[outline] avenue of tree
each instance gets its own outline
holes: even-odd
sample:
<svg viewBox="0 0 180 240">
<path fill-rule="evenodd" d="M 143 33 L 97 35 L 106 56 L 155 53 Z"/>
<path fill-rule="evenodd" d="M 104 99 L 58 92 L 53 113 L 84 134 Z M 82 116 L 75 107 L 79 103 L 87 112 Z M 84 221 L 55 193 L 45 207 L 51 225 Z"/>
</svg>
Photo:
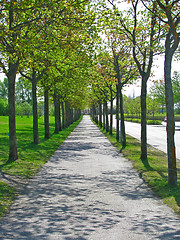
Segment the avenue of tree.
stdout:
<svg viewBox="0 0 180 240">
<path fill-rule="evenodd" d="M 30 99 L 29 95 L 32 95 L 33 117 L 33 140 L 34 144 L 39 144 L 38 129 L 38 99 L 37 95 L 44 99 L 45 138 L 49 138 L 49 102 L 53 100 L 55 119 L 55 134 L 79 118 L 82 109 L 87 107 L 91 108 L 93 118 L 112 135 L 113 107 L 113 102 L 116 101 L 116 139 L 122 142 L 122 147 L 126 147 L 126 137 L 124 119 L 124 112 L 125 106 L 122 91 L 123 87 L 141 78 L 141 94 L 140 98 L 141 112 L 141 153 L 140 157 L 143 162 L 148 162 L 147 149 L 147 135 L 146 131 L 147 117 L 147 83 L 152 73 L 153 59 L 155 55 L 164 54 L 165 58 L 164 65 L 164 86 L 162 91 L 165 100 L 167 115 L 167 143 L 168 155 L 169 185 L 177 186 L 177 174 L 174 135 L 175 131 L 174 110 L 174 100 L 178 103 L 173 94 L 171 71 L 172 59 L 178 51 L 180 35 L 180 8 L 179 1 L 173 0 L 142 0 L 128 1 L 126 10 L 120 11 L 124 1 L 106 0 L 97 2 L 88 0 L 48 1 L 41 0 L 37 1 L 28 1 L 6 0 L 1 2 L 0 9 L 0 52 L 0 67 L 8 79 L 3 83 L 8 85 L 9 145 L 9 162 L 15 161 L 18 157 L 15 120 L 17 111 L 16 100 L 17 96 L 21 99 L 27 112 Z M 110 102 L 110 123 L 108 116 L 108 102 Z M 153 92 L 155 97 L 158 84 L 154 84 L 155 88 Z M 100 115 L 97 120 L 97 111 Z"/>
<path fill-rule="evenodd" d="M 117 111 L 119 111 L 119 97 L 121 93 L 120 87 L 123 82 L 127 84 L 130 79 L 126 81 L 122 73 L 124 69 L 123 63 L 127 62 L 124 70 L 129 71 L 130 66 L 137 68 L 136 73 L 138 72 L 139 78 L 141 78 L 141 159 L 144 163 L 148 161 L 147 152 L 146 113 L 147 86 L 147 82 L 150 77 L 154 56 L 160 54 L 164 54 L 165 58 L 164 63 L 165 98 L 167 115 L 167 139 L 168 161 L 168 181 L 170 185 L 175 186 L 177 185 L 177 177 L 176 158 L 174 136 L 175 132 L 174 109 L 174 99 L 172 87 L 171 70 L 173 56 L 178 50 L 180 35 L 180 11 L 179 1 L 168 0 L 166 1 L 144 1 L 142 0 L 128 1 L 131 7 L 127 8 L 127 11 L 121 11 L 121 1 L 116 1 L 110 0 L 98 5 L 100 5 L 99 18 L 99 24 L 102 31 L 106 38 L 103 42 L 103 46 L 109 53 L 112 49 L 109 59 L 110 63 L 114 58 L 114 66 L 107 65 L 111 68 L 111 75 L 108 77 L 115 78 L 116 96 L 117 103 L 116 106 Z M 120 107 L 121 121 L 121 128 L 122 146 L 125 146 L 124 131 L 124 122 L 123 111 Z M 135 63 L 132 65 L 129 59 L 129 51 Z M 119 138 L 119 126 L 117 123 L 117 141 Z M 122 49 L 126 47 L 125 54 L 126 60 L 122 58 L 124 53 Z M 100 65 L 104 69 L 103 65 L 99 62 L 98 66 Z M 116 45 L 112 44 L 115 38 Z M 119 122 L 118 116 L 116 114 L 117 122 Z M 124 104 L 122 99 L 120 104 Z M 137 78 L 135 75 L 133 81 Z M 102 47 L 101 49 L 101 56 L 102 54 Z"/>
</svg>

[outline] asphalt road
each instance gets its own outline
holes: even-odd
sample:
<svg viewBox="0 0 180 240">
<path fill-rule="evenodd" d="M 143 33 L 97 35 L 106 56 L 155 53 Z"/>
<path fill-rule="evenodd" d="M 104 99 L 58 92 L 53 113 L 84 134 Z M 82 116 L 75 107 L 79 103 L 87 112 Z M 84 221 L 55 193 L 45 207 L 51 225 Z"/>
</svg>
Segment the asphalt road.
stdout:
<svg viewBox="0 0 180 240">
<path fill-rule="evenodd" d="M 147 125 L 147 143 L 167 153 L 167 142 L 166 127 L 166 123 L 163 122 L 163 125 Z M 125 122 L 125 126 L 126 132 L 127 134 L 132 136 L 140 140 L 141 132 L 141 128 L 140 124 L 136 123 L 129 122 Z M 175 135 L 176 153 L 177 158 L 180 159 L 180 122 L 176 122 Z M 113 121 L 113 127 L 116 127 L 116 120 L 114 116 Z"/>
<path fill-rule="evenodd" d="M 22 195 L 17 198 L 8 215 L 1 220 L 0 225 L 0 240 L 7 240 L 11 239 L 16 240 L 85 240 L 138 240 L 161 239 L 170 240 L 180 239 L 180 220 L 172 211 L 169 207 L 163 204 L 159 199 L 155 198 L 151 191 L 146 185 L 133 168 L 130 162 L 122 157 L 122 155 L 116 150 L 99 130 L 91 121 L 89 116 L 84 116 L 83 120 L 43 167 L 39 173 L 32 179 Z"/>
</svg>

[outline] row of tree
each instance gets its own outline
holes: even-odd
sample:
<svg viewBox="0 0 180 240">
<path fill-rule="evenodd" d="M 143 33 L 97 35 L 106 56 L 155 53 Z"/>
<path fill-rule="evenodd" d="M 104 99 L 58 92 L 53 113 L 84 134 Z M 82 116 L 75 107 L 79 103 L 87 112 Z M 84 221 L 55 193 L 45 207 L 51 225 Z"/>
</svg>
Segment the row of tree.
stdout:
<svg viewBox="0 0 180 240">
<path fill-rule="evenodd" d="M 165 100 L 165 82 L 163 80 L 159 80 L 159 81 L 154 82 L 150 90 L 150 93 L 152 97 L 158 101 L 161 106 L 161 107 L 163 110 L 166 105 Z M 180 73 L 176 71 L 173 73 L 172 80 L 172 86 L 174 99 L 175 109 L 176 113 L 179 114 L 180 112 Z"/>
<path fill-rule="evenodd" d="M 95 33 L 93 24 L 94 20 L 94 14 L 90 8 L 90 4 L 89 0 L 47 1 L 42 0 L 38 1 L 28 1 L 6 0 L 1 2 L 0 11 L 0 49 L 1 53 L 0 58 L 0 66 L 7 78 L 8 86 L 9 146 L 9 162 L 16 160 L 18 156 L 16 134 L 15 109 L 15 102 L 16 92 L 27 101 L 27 95 L 25 98 L 23 84 L 28 81 L 31 85 L 31 90 L 33 106 L 33 142 L 39 144 L 38 129 L 37 98 L 37 91 L 44 95 L 45 137 L 49 138 L 49 94 L 53 97 L 55 112 L 55 134 L 66 124 L 67 126 L 72 122 L 73 112 L 73 108 L 75 109 L 74 114 L 76 120 L 79 116 L 80 111 L 85 101 L 85 90 L 88 84 L 88 69 L 90 65 L 91 45 L 92 40 Z M 22 83 L 15 89 L 16 75 L 21 74 Z M 62 125 L 60 114 L 62 112 Z"/>
<path fill-rule="evenodd" d="M 30 82 L 31 86 L 33 105 L 33 122 L 34 142 L 38 144 L 37 90 L 44 93 L 45 125 L 48 121 L 48 102 L 49 95 L 53 96 L 55 111 L 56 133 L 60 127 L 60 104 L 62 113 L 64 107 L 72 117 L 72 108 L 78 109 L 83 107 L 87 101 L 86 97 L 87 93 L 94 113 L 97 103 L 101 114 L 103 103 L 105 113 L 107 108 L 107 102 L 111 102 L 110 132 L 112 132 L 112 118 L 113 100 L 116 99 L 116 107 L 117 129 L 116 137 L 119 142 L 120 135 L 119 128 L 119 111 L 121 116 L 121 124 L 122 146 L 126 146 L 126 137 L 125 133 L 123 99 L 122 90 L 126 84 L 130 84 L 137 79 L 141 77 L 141 158 L 143 162 L 147 161 L 146 107 L 147 91 L 147 82 L 150 76 L 154 56 L 161 53 L 165 54 L 164 74 L 165 78 L 165 94 L 167 114 L 168 167 L 169 171 L 169 185 L 177 186 L 177 176 L 174 134 L 174 101 L 171 77 L 171 65 L 174 54 L 178 48 L 180 33 L 180 7 L 177 0 L 145 0 L 138 0 L 128 1 L 127 10 L 121 11 L 121 1 L 103 0 L 105 1 L 74 0 L 50 1 L 6 0 L 1 3 L 0 12 L 1 25 L 0 40 L 0 66 L 7 77 L 8 81 L 9 131 L 9 162 L 18 159 L 16 137 L 15 112 L 15 81 L 17 73 Z M 107 130 L 109 125 L 106 113 Z M 100 113 L 100 126 L 102 122 Z"/>
<path fill-rule="evenodd" d="M 147 105 L 147 115 L 151 115 L 153 114 L 157 115 L 161 114 L 166 113 L 165 94 L 165 90 L 164 81 L 162 80 L 152 81 L 152 85 L 149 90 L 149 94 L 147 94 L 147 99 L 146 97 Z M 126 114 L 135 115 L 140 116 L 141 110 L 140 112 L 141 106 L 140 101 L 141 103 L 140 97 L 130 96 L 124 96 L 124 110 Z M 172 77 L 172 84 L 174 99 L 175 109 L 175 113 L 179 114 L 180 112 L 180 73 L 175 71 Z"/>
<path fill-rule="evenodd" d="M 160 1 L 162 0 L 152 0 L 147 1 L 139 0 L 128 1 L 130 5 L 127 10 L 121 11 L 121 1 L 114 1 L 108 0 L 100 3 L 96 6 L 99 12 L 99 19 L 98 23 L 103 35 L 101 41 L 103 44 L 99 49 L 97 56 L 96 73 L 92 79 L 91 83 L 92 91 L 90 96 L 92 108 L 92 114 L 94 115 L 97 104 L 104 104 L 111 99 L 116 98 L 116 106 L 117 130 L 116 137 L 119 141 L 119 110 L 121 117 L 121 125 L 122 143 L 123 147 L 126 145 L 124 119 L 122 88 L 125 84 L 130 83 L 137 78 L 141 78 L 141 159 L 144 163 L 148 161 L 147 154 L 147 134 L 146 125 L 147 119 L 146 115 L 147 111 L 147 82 L 150 77 L 153 64 L 153 59 L 155 55 L 164 54 L 164 87 L 167 117 L 167 138 L 168 160 L 168 180 L 170 185 L 177 186 L 177 177 L 176 158 L 174 136 L 175 132 L 174 109 L 174 99 L 172 86 L 171 71 L 172 60 L 174 55 L 178 50 L 180 34 L 180 7 L 178 1 L 174 0 Z M 99 113 L 102 112 L 99 106 Z M 106 106 L 104 108 L 106 112 Z M 100 123 L 101 126 L 101 118 Z"/>
</svg>

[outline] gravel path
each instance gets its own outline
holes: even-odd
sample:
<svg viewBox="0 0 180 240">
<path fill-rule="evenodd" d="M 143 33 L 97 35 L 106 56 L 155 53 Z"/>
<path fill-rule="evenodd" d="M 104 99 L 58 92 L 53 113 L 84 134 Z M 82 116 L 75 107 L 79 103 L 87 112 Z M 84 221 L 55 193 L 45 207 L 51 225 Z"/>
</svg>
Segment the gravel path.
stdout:
<svg viewBox="0 0 180 240">
<path fill-rule="evenodd" d="M 7 216 L 3 218 L 0 224 L 0 239 L 4 239 L 52 240 L 56 239 L 65 240 L 124 240 L 135 239 L 139 240 L 156 239 L 180 239 L 180 221 L 170 208 L 163 204 L 160 200 L 153 196 L 152 192 L 143 182 L 143 181 L 132 167 L 131 163 L 125 159 L 118 152 L 91 121 L 89 116 L 84 116 L 82 121 L 50 159 L 43 167 L 36 177 L 30 181 L 25 190 L 16 200 Z"/>
</svg>

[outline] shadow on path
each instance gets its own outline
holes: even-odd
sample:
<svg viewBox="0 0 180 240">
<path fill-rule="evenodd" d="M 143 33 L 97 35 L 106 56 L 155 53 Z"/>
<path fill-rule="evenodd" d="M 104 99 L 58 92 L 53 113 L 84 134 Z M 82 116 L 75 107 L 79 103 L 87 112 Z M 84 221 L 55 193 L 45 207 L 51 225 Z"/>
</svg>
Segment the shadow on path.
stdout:
<svg viewBox="0 0 180 240">
<path fill-rule="evenodd" d="M 80 240 L 141 239 L 180 239 L 180 226 L 178 218 L 173 214 L 171 210 L 154 197 L 151 192 L 133 169 L 130 162 L 123 158 L 100 132 L 91 122 L 87 115 L 80 124 L 50 159 L 49 161 L 28 185 L 22 195 L 18 197 L 9 214 L 1 220 L 0 231 L 0 239 L 29 239 L 27 240 L 48 239 Z"/>
</svg>

